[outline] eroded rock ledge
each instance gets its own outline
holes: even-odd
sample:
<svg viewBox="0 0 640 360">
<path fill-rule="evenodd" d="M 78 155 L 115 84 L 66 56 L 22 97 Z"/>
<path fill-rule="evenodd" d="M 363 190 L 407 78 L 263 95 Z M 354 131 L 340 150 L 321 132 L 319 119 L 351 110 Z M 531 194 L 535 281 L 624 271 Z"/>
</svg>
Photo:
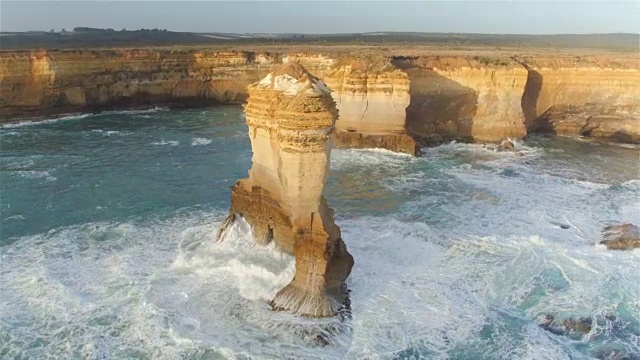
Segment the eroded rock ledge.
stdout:
<svg viewBox="0 0 640 360">
<path fill-rule="evenodd" d="M 311 317 L 334 316 L 345 300 L 346 294 L 344 283 L 350 272 L 354 262 L 341 237 L 340 229 L 334 222 L 333 213 L 322 193 L 328 177 L 332 135 L 338 115 L 338 111 L 326 85 L 312 75 L 297 62 L 289 62 L 276 68 L 262 80 L 249 86 L 249 97 L 245 109 L 253 155 L 249 178 L 239 180 L 232 189 L 230 219 L 241 214 L 251 226 L 254 237 L 258 243 L 265 244 L 274 241 L 279 249 L 296 257 L 296 273 L 291 283 L 279 291 L 271 303 L 273 308 Z"/>
</svg>

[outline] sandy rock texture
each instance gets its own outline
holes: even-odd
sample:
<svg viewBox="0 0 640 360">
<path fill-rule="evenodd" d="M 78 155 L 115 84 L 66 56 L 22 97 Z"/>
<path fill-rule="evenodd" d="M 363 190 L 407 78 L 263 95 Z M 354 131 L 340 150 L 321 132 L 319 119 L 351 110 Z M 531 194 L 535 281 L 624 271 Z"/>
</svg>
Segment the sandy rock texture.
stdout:
<svg viewBox="0 0 640 360">
<path fill-rule="evenodd" d="M 326 83 L 339 110 L 335 133 L 335 146 L 353 148 L 380 148 L 417 155 L 420 147 L 438 145 L 451 140 L 486 143 L 498 143 L 507 138 L 518 139 L 534 132 L 590 138 L 606 141 L 640 143 L 640 67 L 636 57 L 624 53 L 585 55 L 574 55 L 568 52 L 536 54 L 481 51 L 422 50 L 395 48 L 388 50 L 318 46 L 305 49 L 284 46 L 249 50 L 175 49 L 155 49 L 8 51 L 0 53 L 0 121 L 12 121 L 22 118 L 57 115 L 65 113 L 152 107 L 186 107 L 244 103 L 248 95 L 248 85 L 263 78 L 273 66 L 291 61 L 300 63 Z"/>
<path fill-rule="evenodd" d="M 296 257 L 296 273 L 291 283 L 277 293 L 271 304 L 274 309 L 283 310 L 310 317 L 334 316 L 347 297 L 344 283 L 350 272 L 354 262 L 342 239 L 339 227 L 334 222 L 333 213 L 322 193 L 328 177 L 332 137 L 338 112 L 327 86 L 295 61 L 277 67 L 263 79 L 249 86 L 249 96 L 245 109 L 253 153 L 252 164 L 248 178 L 239 180 L 232 189 L 230 216 L 242 215 L 251 226 L 257 242 L 264 244 L 274 241 L 278 248 Z"/>
</svg>

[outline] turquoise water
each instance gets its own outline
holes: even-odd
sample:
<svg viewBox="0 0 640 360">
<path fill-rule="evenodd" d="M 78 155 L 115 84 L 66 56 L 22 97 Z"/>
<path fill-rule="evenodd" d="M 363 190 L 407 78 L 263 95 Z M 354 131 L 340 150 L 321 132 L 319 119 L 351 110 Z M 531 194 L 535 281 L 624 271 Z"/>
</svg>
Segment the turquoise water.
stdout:
<svg viewBox="0 0 640 360">
<path fill-rule="evenodd" d="M 420 159 L 379 150 L 335 150 L 326 193 L 356 264 L 349 281 L 354 319 L 341 324 L 337 319 L 311 320 L 271 311 L 266 302 L 293 277 L 293 259 L 268 247 L 254 246 L 244 222 L 238 222 L 223 242 L 213 243 L 212 236 L 229 209 L 229 187 L 248 174 L 251 152 L 241 107 L 221 107 L 202 110 L 116 112 L 1 127 L 1 159 L 0 358 L 32 358 L 247 359 L 251 358 L 444 359 L 571 359 L 640 357 L 640 251 L 612 252 L 597 244 L 602 226 L 618 221 L 640 223 L 639 148 L 590 143 L 564 138 L 535 138 L 516 144 L 520 154 L 496 152 L 478 145 L 450 144 L 425 150 Z M 537 326 L 538 318 L 549 313 L 559 318 L 591 317 L 595 322 L 588 335 L 557 336 Z M 319 332 L 327 333 L 333 346 L 320 347 L 312 341 Z"/>
</svg>

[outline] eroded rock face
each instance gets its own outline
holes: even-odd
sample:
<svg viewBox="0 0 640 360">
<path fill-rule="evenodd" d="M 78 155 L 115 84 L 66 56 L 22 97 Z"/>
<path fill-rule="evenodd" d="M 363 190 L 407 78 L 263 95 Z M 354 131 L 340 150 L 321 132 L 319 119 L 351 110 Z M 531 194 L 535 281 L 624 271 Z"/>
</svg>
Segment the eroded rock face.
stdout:
<svg viewBox="0 0 640 360">
<path fill-rule="evenodd" d="M 419 155 L 419 150 L 414 139 L 406 133 L 406 109 L 409 105 L 410 101 L 409 87 L 410 83 L 407 74 L 395 68 L 385 69 L 379 71 L 355 69 L 350 65 L 340 67 L 323 78 L 332 90 L 332 94 L 340 112 L 340 116 L 336 124 L 335 142 L 338 147 L 353 148 L 383 148 L 394 151 L 415 155 Z"/>
<path fill-rule="evenodd" d="M 165 49 L 10 51 L 0 53 L 0 122 L 28 117 L 56 115 L 66 113 L 165 106 L 186 107 L 245 102 L 247 95 L 247 86 L 265 76 L 273 66 L 288 60 L 298 61 L 326 82 L 340 111 L 334 135 L 336 146 L 355 148 L 379 147 L 394 151 L 417 154 L 417 147 L 436 145 L 453 140 L 497 144 L 507 138 L 518 139 L 535 132 L 588 137 L 618 142 L 640 143 L 640 71 L 636 57 L 622 54 L 590 56 L 520 54 L 472 55 L 464 51 L 420 52 L 414 56 L 402 55 L 406 50 L 399 49 L 389 52 L 375 51 L 365 56 L 328 47 L 321 50 L 289 52 L 297 48 L 277 48 L 274 52 L 258 51 L 169 50 Z"/>
<path fill-rule="evenodd" d="M 636 59 L 617 58 L 613 59 L 567 59 L 560 57 L 547 58 L 540 57 L 527 59 L 521 62 L 529 74 L 522 101 L 523 110 L 528 133 L 539 132 L 570 136 L 579 136 L 617 142 L 640 143 L 640 70 Z"/>
<path fill-rule="evenodd" d="M 603 236 L 604 240 L 600 243 L 612 250 L 630 250 L 636 248 L 640 248 L 640 228 L 632 224 L 627 223 L 608 226 L 603 229 Z"/>
<path fill-rule="evenodd" d="M 579 137 L 585 137 L 614 142 L 633 143 L 640 143 L 640 113 L 631 113 L 613 106 L 590 104 L 581 106 L 571 105 L 555 105 L 551 107 L 535 120 L 533 125 L 536 132 Z"/>
<path fill-rule="evenodd" d="M 126 109 L 155 106 L 199 106 L 220 103 L 243 103 L 247 98 L 246 87 L 266 74 L 273 65 L 279 63 L 278 55 L 236 51 L 160 50 L 133 49 L 126 50 L 15 51 L 3 53 L 0 57 L 0 118 L 43 116 L 74 112 L 91 112 L 109 109 Z"/>
<path fill-rule="evenodd" d="M 410 83 L 410 103 L 406 110 L 406 127 L 409 133 L 414 136 L 421 146 L 431 146 L 454 140 L 470 142 L 490 142 L 499 143 L 502 139 L 513 138 L 518 139 L 527 135 L 522 113 L 521 98 L 527 79 L 527 71 L 522 66 L 508 58 L 491 59 L 494 63 L 467 56 L 454 57 L 434 56 L 422 56 L 420 57 L 395 57 L 393 64 L 407 73 Z"/>
<path fill-rule="evenodd" d="M 592 319 L 587 317 L 577 318 L 579 319 L 571 318 L 567 318 L 561 321 L 553 316 L 551 315 L 546 315 L 537 320 L 540 327 L 557 335 L 565 335 L 574 339 L 578 339 L 591 331 L 593 323 Z"/>
<path fill-rule="evenodd" d="M 296 257 L 296 273 L 291 283 L 277 293 L 271 304 L 275 310 L 284 310 L 309 317 L 323 317 L 335 315 L 347 296 L 344 283 L 353 265 L 353 260 L 341 238 L 340 229 L 334 222 L 332 209 L 328 207 L 323 191 L 328 175 L 333 132 L 338 112 L 329 90 L 323 82 L 317 79 L 296 62 L 289 62 L 276 68 L 262 80 L 249 86 L 249 97 L 245 110 L 253 154 L 252 167 L 249 171 L 249 178 L 239 180 L 232 189 L 230 216 L 242 215 L 251 226 L 256 241 L 263 244 L 274 241 L 280 249 Z"/>
</svg>

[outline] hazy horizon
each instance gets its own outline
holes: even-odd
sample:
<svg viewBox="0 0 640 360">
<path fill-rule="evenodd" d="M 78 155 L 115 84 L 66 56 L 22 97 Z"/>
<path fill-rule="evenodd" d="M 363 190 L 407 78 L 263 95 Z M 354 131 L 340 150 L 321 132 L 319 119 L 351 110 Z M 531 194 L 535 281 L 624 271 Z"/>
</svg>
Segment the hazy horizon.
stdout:
<svg viewBox="0 0 640 360">
<path fill-rule="evenodd" d="M 466 1 L 434 2 L 293 1 L 289 2 L 255 1 L 186 2 L 134 1 L 84 1 L 80 2 L 62 1 L 1 1 L 0 6 L 0 31 L 45 31 L 88 27 L 122 29 L 159 28 L 173 31 L 247 33 L 303 33 L 312 34 L 379 32 L 421 32 L 543 35 L 564 34 L 639 33 L 635 19 L 640 18 L 640 6 L 632 1 L 603 2 L 535 1 Z"/>
</svg>

